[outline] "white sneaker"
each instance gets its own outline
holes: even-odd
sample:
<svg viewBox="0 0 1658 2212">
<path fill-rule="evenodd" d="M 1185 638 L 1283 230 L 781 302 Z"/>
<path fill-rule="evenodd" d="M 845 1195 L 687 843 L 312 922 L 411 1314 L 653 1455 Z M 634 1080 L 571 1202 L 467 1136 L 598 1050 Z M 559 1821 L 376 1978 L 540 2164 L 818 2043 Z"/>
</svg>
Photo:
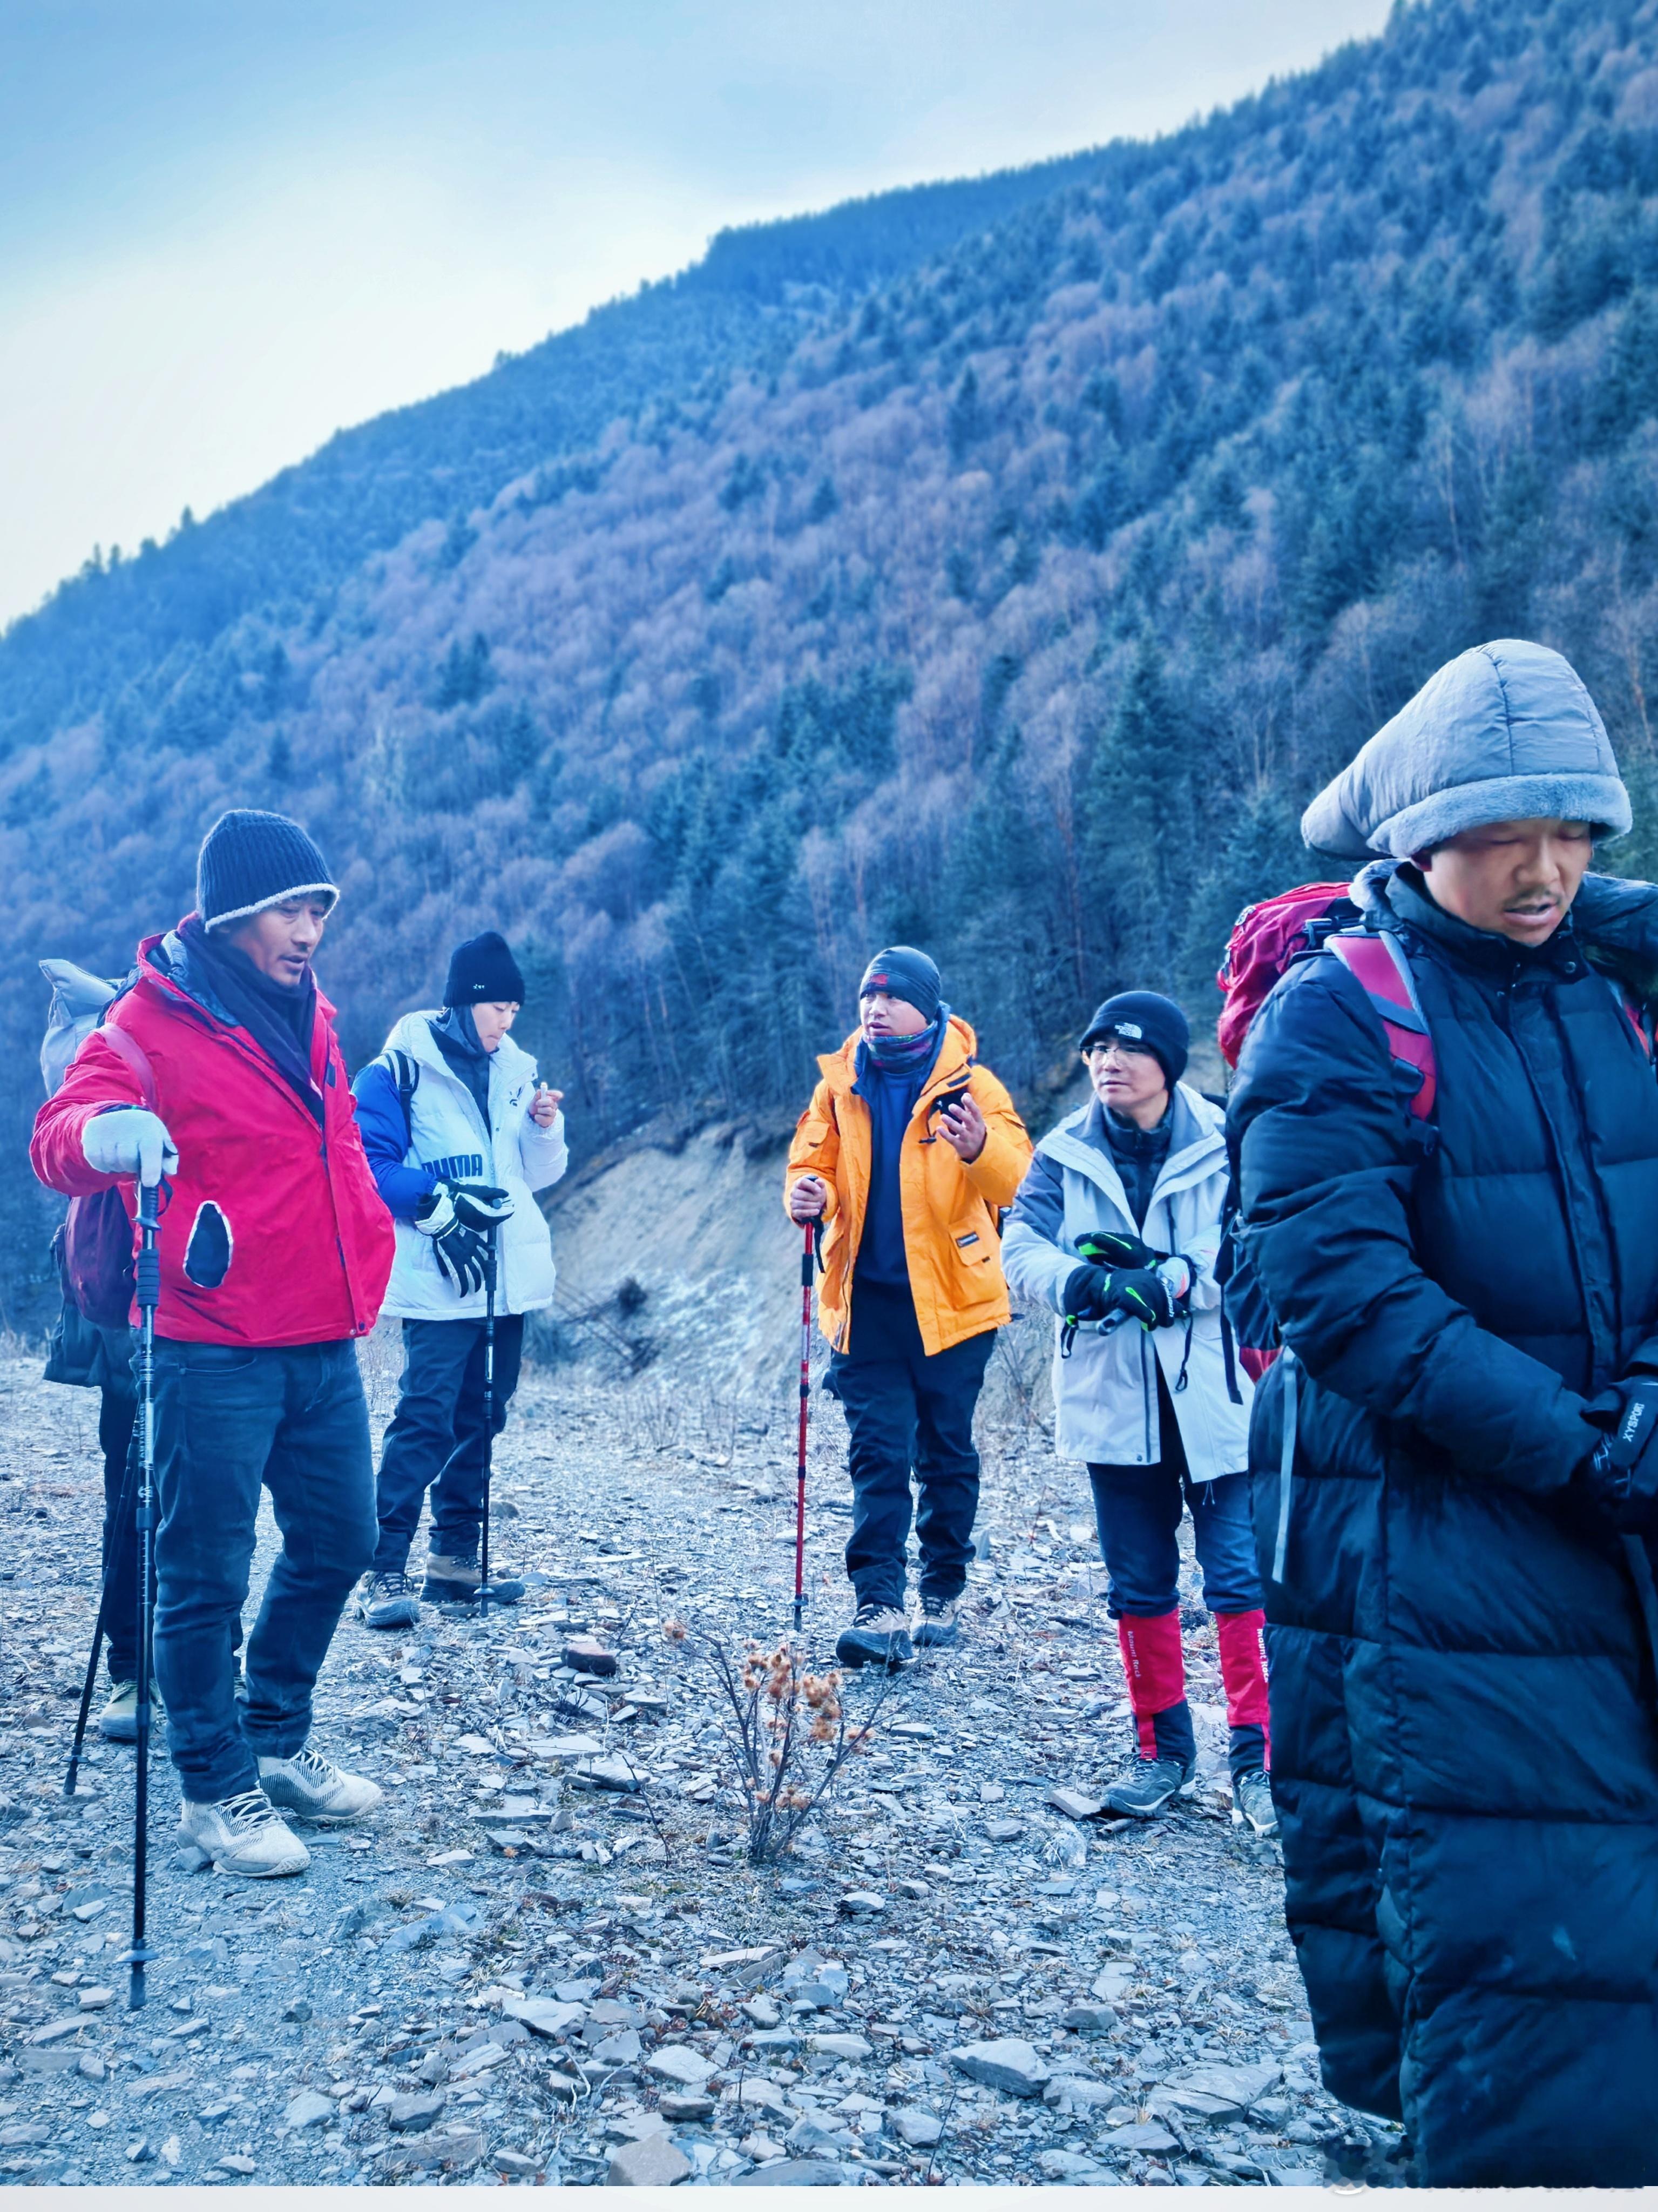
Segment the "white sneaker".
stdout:
<svg viewBox="0 0 1658 2212">
<path fill-rule="evenodd" d="M 215 1802 L 183 1802 L 179 1830 L 181 1839 L 208 1853 L 219 1872 L 249 1878 L 272 1878 L 302 1873 L 310 1864 L 310 1853 L 274 1809 L 262 1790 L 255 1788 Z"/>
<path fill-rule="evenodd" d="M 361 1818 L 382 1802 L 384 1793 L 380 1787 L 365 1778 L 351 1776 L 307 1748 L 291 1759 L 258 1758 L 259 1784 L 272 1804 L 319 1823 L 345 1824 Z"/>
</svg>

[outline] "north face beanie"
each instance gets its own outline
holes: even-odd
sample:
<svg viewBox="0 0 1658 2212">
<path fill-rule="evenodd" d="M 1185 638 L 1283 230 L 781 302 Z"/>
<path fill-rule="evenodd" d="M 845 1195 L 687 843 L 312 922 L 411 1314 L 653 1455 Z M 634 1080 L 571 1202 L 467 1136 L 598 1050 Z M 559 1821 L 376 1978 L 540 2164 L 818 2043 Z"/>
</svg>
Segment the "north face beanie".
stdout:
<svg viewBox="0 0 1658 2212">
<path fill-rule="evenodd" d="M 207 834 L 198 854 L 196 905 L 203 923 L 210 929 L 240 921 L 291 896 L 325 896 L 331 911 L 339 896 L 320 851 L 302 827 L 287 817 L 260 810 L 233 809 L 222 815 Z"/>
<path fill-rule="evenodd" d="M 443 1002 L 446 1007 L 465 1006 L 488 1002 L 509 1002 L 522 1006 L 525 994 L 525 978 L 504 939 L 497 932 L 488 931 L 456 946 L 451 956 Z"/>
<path fill-rule="evenodd" d="M 1190 1026 L 1183 1010 L 1173 1000 L 1155 992 L 1122 992 L 1102 1004 L 1096 1012 L 1079 1044 L 1084 1053 L 1093 1042 L 1114 1036 L 1157 1056 L 1169 1085 L 1178 1082 L 1187 1064 L 1190 1045 Z"/>
</svg>

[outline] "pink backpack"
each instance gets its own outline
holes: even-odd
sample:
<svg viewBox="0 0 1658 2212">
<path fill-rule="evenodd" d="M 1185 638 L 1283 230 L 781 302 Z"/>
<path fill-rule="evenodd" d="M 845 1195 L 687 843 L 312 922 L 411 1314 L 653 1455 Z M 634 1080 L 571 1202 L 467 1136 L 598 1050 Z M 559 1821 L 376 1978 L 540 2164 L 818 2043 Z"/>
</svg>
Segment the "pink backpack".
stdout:
<svg viewBox="0 0 1658 2212">
<path fill-rule="evenodd" d="M 1339 957 L 1364 990 L 1382 1024 L 1393 1057 L 1417 1071 L 1419 1082 L 1410 1110 L 1417 1119 L 1430 1119 L 1436 1090 L 1436 1073 L 1433 1048 L 1406 957 L 1397 938 L 1391 932 L 1371 932 L 1358 926 L 1359 912 L 1344 884 L 1303 885 L 1246 908 L 1234 926 L 1217 981 L 1227 1000 L 1218 1022 L 1218 1043 L 1229 1066 L 1235 1066 L 1248 1028 L 1268 994 L 1295 957 L 1321 947 Z"/>
</svg>

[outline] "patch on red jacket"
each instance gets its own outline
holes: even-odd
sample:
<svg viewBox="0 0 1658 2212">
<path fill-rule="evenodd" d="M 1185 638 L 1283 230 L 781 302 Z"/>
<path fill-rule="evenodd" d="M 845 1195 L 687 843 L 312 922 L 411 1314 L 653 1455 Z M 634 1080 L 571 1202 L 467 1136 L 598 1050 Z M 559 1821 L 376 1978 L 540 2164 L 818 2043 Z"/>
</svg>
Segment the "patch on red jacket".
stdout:
<svg viewBox="0 0 1658 2212">
<path fill-rule="evenodd" d="M 234 1250 L 234 1239 L 228 1218 L 215 1201 L 208 1200 L 199 1206 L 185 1255 L 184 1267 L 185 1276 L 200 1288 L 211 1290 L 220 1287 L 228 1272 Z"/>
</svg>

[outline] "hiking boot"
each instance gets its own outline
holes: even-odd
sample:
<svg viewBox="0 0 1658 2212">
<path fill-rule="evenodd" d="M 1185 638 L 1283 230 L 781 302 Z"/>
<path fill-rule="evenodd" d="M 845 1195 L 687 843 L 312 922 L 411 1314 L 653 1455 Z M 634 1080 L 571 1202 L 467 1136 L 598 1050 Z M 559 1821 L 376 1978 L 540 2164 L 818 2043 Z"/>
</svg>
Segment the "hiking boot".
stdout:
<svg viewBox="0 0 1658 2212">
<path fill-rule="evenodd" d="M 922 1594 L 911 1625 L 914 1643 L 918 1649 L 938 1648 L 952 1644 L 957 1641 L 960 1615 L 966 1593 L 958 1593 L 947 1598 Z"/>
<path fill-rule="evenodd" d="M 125 1743 L 137 1741 L 137 1680 L 112 1680 L 110 1698 L 96 1724 L 100 1735 L 107 1741 Z M 153 1718 L 160 1714 L 159 1698 L 152 1686 L 151 1700 Z"/>
<path fill-rule="evenodd" d="M 1137 1818 L 1153 1818 L 1176 1796 L 1190 1796 L 1195 1789 L 1196 1761 L 1170 1757 L 1150 1759 L 1137 1758 L 1121 1778 L 1107 1787 L 1104 1807 L 1116 1814 Z"/>
<path fill-rule="evenodd" d="M 252 1879 L 280 1877 L 302 1873 L 310 1864 L 310 1853 L 276 1811 L 262 1789 L 255 1787 L 216 1802 L 197 1803 L 186 1800 L 181 1807 L 179 1832 L 181 1840 L 207 1852 L 219 1872 Z"/>
<path fill-rule="evenodd" d="M 475 1600 L 482 1580 L 477 1559 L 432 1553 L 428 1554 L 422 1596 L 430 1603 L 471 1605 Z"/>
<path fill-rule="evenodd" d="M 914 1656 L 905 1613 L 896 1607 L 866 1604 L 859 1607 L 853 1623 L 837 1639 L 836 1656 L 845 1665 L 859 1668 L 872 1664 L 886 1669 L 909 1663 Z"/>
<path fill-rule="evenodd" d="M 1259 1769 L 1239 1776 L 1234 1783 L 1232 1820 L 1235 1826 L 1248 1825 L 1258 1837 L 1272 1837 L 1278 1834 L 1278 1820 L 1268 1775 Z"/>
<path fill-rule="evenodd" d="M 400 1571 L 394 1572 L 369 1572 L 359 1585 L 355 1610 L 367 1628 L 380 1630 L 414 1626 L 419 1623 L 419 1601 L 406 1573 Z"/>
<path fill-rule="evenodd" d="M 259 1757 L 259 1784 L 272 1804 L 320 1824 L 336 1825 L 351 1822 L 374 1810 L 385 1796 L 380 1787 L 367 1778 L 352 1776 L 308 1749 L 290 1759 Z"/>
</svg>

